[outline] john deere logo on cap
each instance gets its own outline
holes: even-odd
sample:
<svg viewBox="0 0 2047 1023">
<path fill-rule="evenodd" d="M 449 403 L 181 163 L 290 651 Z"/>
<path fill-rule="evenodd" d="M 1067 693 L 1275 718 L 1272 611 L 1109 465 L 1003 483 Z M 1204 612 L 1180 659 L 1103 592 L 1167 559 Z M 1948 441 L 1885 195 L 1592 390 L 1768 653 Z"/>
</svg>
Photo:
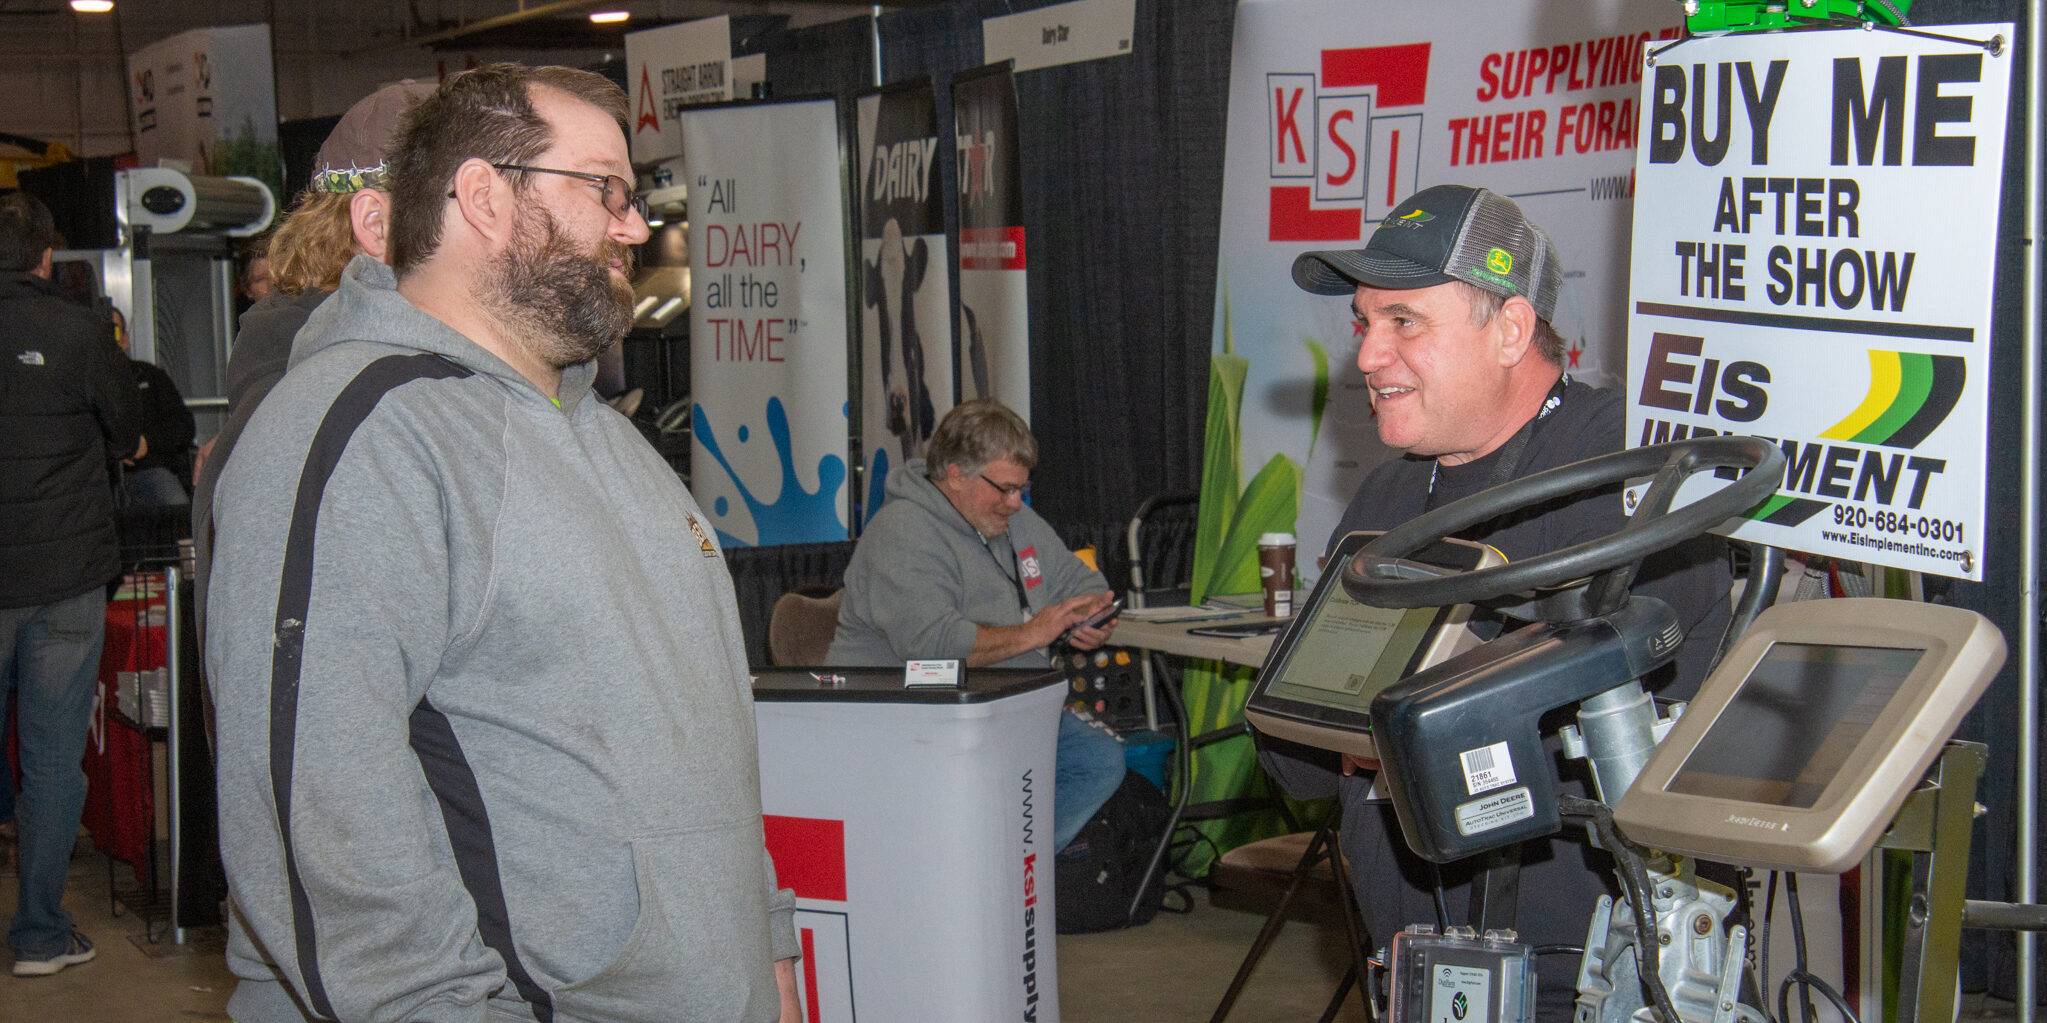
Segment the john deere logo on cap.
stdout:
<svg viewBox="0 0 2047 1023">
<path fill-rule="evenodd" d="M 1497 274 L 1506 274 L 1511 272 L 1513 261 L 1512 256 L 1503 249 L 1495 247 L 1489 250 L 1486 257 L 1486 268 Z"/>
<path fill-rule="evenodd" d="M 1403 215 L 1380 222 L 1382 228 L 1394 228 L 1411 229 L 1418 228 L 1435 219 L 1434 215 L 1420 208 Z"/>
</svg>

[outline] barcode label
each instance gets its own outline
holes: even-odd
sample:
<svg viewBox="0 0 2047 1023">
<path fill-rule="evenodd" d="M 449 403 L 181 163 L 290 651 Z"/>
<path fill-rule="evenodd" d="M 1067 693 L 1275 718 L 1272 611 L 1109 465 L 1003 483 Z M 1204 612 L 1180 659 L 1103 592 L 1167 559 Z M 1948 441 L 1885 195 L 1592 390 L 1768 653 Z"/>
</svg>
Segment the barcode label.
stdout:
<svg viewBox="0 0 2047 1023">
<path fill-rule="evenodd" d="M 1501 742 L 1467 751 L 1459 754 L 1468 794 L 1474 795 L 1515 783 L 1517 779 L 1508 750 L 1507 743 Z"/>
</svg>

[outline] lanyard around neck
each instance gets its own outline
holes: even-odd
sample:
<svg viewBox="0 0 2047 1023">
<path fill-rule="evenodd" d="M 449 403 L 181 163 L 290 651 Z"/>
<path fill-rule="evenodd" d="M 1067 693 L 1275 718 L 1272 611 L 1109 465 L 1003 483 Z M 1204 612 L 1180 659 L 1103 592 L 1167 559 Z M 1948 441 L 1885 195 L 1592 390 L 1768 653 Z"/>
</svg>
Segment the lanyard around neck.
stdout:
<svg viewBox="0 0 2047 1023">
<path fill-rule="evenodd" d="M 1508 442 L 1498 450 L 1498 457 L 1488 481 L 1481 490 L 1490 489 L 1510 481 L 1518 474 L 1522 456 L 1531 440 L 1536 424 L 1545 419 L 1562 406 L 1565 392 L 1571 381 L 1566 372 L 1554 383 L 1537 414 L 1522 425 Z M 1441 468 L 1440 461 L 1432 464 L 1425 510 L 1432 510 L 1437 506 L 1436 494 Z"/>
<path fill-rule="evenodd" d="M 1000 556 L 993 551 L 993 539 L 982 537 L 983 544 L 997 564 L 998 570 L 1012 585 L 1019 603 L 1019 609 L 1028 614 L 1030 609 L 1026 588 L 1022 580 L 1022 569 L 1020 560 L 1016 554 L 1013 537 L 1009 540 L 1011 571 L 1004 571 Z"/>
</svg>

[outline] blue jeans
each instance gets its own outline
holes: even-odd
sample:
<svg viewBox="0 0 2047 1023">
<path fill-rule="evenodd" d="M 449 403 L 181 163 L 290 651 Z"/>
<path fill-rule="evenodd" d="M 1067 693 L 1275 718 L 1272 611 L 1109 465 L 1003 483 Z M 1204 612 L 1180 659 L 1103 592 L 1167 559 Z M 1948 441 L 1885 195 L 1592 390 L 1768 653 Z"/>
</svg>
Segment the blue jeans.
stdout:
<svg viewBox="0 0 2047 1023">
<path fill-rule="evenodd" d="M 66 951 L 73 925 L 61 902 L 87 787 L 82 763 L 94 701 L 99 662 L 104 639 L 105 593 L 98 587 L 81 595 L 44 605 L 0 610 L 0 697 L 13 692 L 17 697 L 15 711 L 23 779 L 16 808 L 19 866 L 19 901 L 7 938 L 18 957 L 46 958 Z"/>
<path fill-rule="evenodd" d="M 1122 743 L 1108 732 L 1092 726 L 1070 712 L 1062 710 L 1057 738 L 1055 772 L 1054 850 L 1063 849 L 1120 786 L 1127 770 Z"/>
<path fill-rule="evenodd" d="M 7 695 L 11 692 L 11 683 L 6 680 L 10 677 L 4 665 L 0 665 L 0 824 L 11 823 L 14 819 L 16 797 L 13 767 L 5 753 L 11 722 L 11 705 Z"/>
</svg>

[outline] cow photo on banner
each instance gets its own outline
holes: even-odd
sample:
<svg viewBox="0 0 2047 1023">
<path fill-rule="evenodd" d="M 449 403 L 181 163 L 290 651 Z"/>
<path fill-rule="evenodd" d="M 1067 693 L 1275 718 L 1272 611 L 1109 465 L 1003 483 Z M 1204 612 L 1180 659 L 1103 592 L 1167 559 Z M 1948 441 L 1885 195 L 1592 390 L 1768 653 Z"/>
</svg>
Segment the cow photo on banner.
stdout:
<svg viewBox="0 0 2047 1023">
<path fill-rule="evenodd" d="M 862 406 L 862 435 L 866 459 L 865 518 L 871 519 L 882 502 L 887 475 L 910 459 L 921 458 L 938 420 L 953 406 L 955 397 L 949 254 L 944 225 L 935 98 L 927 78 L 865 94 L 856 101 L 860 241 Z"/>
<path fill-rule="evenodd" d="M 1763 436 L 1781 445 L 1789 462 L 1780 492 L 1741 520 L 1732 535 L 1787 549 L 1978 581 L 1991 550 L 1985 510 L 1992 296 L 2013 50 L 1987 41 L 2015 38 L 2012 24 L 1942 25 L 1939 36 L 1863 31 L 1748 34 L 1693 40 L 1659 53 L 1643 87 L 1629 341 L 1630 444 L 1727 433 Z M 1704 476 L 1680 493 L 1680 504 L 1716 486 Z"/>
<path fill-rule="evenodd" d="M 849 536 L 846 228 L 837 102 L 826 99 L 769 103 L 737 102 L 682 110 L 679 117 L 690 216 L 687 233 L 694 298 L 690 311 L 690 359 L 693 408 L 692 492 L 711 514 L 722 544 L 729 547 L 844 540 Z"/>
<path fill-rule="evenodd" d="M 1227 407 L 1212 405 L 1204 486 L 1242 487 L 1241 504 L 1204 498 L 1202 531 L 1240 553 L 1205 577 L 1228 591 L 1256 590 L 1254 539 L 1265 530 L 1295 530 L 1306 550 L 1319 551 L 1366 472 L 1392 454 L 1378 442 L 1364 378 L 1355 365 L 1359 339 L 1347 303 L 1303 293 L 1289 277 L 1293 258 L 1306 250 L 1360 247 L 1393 205 L 1425 186 L 1450 183 L 1482 186 L 1511 197 L 1552 236 L 1567 273 L 1552 324 L 1568 343 L 1568 373 L 1594 385 L 1619 386 L 1625 367 L 1626 240 L 1633 199 L 1635 115 L 1645 42 L 1677 36 L 1682 15 L 1676 5 L 1612 0 L 1556 5 L 1497 4 L 1467 0 L 1374 7 L 1367 18 L 1348 0 L 1244 0 L 1238 7 L 1230 90 L 1213 370 Z M 1234 509 L 1230 522 L 1211 521 L 1224 506 Z M 1300 567 L 1312 579 L 1316 559 L 1307 556 Z"/>
<path fill-rule="evenodd" d="M 953 80 L 960 243 L 959 259 L 961 386 L 963 399 L 993 396 L 1029 421 L 1031 396 L 1026 247 L 1023 223 L 1015 83 L 1009 61 L 957 74 Z"/>
</svg>

